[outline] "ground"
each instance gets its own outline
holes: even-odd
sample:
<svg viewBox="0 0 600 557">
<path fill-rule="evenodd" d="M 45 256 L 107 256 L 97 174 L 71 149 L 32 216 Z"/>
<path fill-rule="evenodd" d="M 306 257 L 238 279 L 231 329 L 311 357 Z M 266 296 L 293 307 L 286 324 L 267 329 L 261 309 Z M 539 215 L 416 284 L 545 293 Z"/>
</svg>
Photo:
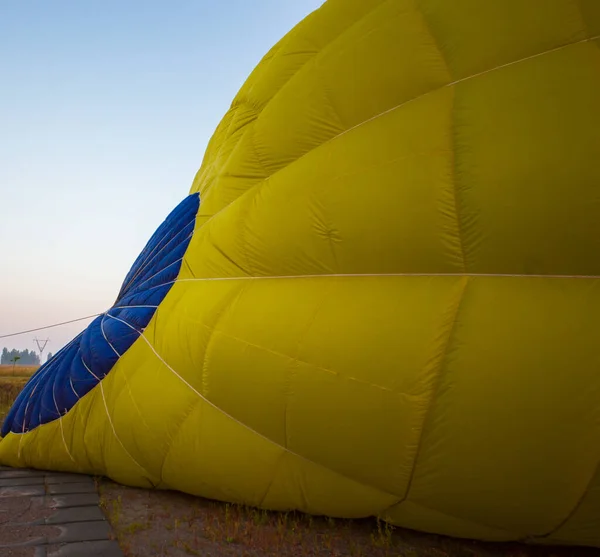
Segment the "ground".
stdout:
<svg viewBox="0 0 600 557">
<path fill-rule="evenodd" d="M 204 557 L 441 557 L 589 557 L 598 555 L 598 549 L 568 548 L 482 543 L 419 533 L 390 526 L 372 519 L 362 520 L 327 519 L 295 513 L 273 513 L 207 500 L 178 493 L 124 487 L 107 480 L 100 480 L 101 505 L 113 527 L 125 555 L 129 557 L 163 556 L 168 557 L 182 557 L 190 555 L 200 555 Z"/>
<path fill-rule="evenodd" d="M 326 519 L 295 513 L 272 513 L 203 499 L 175 492 L 146 490 L 126 487 L 101 478 L 96 478 L 101 497 L 101 506 L 112 526 L 122 550 L 127 557 L 182 557 L 192 555 L 207 557 L 459 557 L 589 557 L 598 555 L 598 549 L 570 548 L 554 548 L 516 544 L 489 544 L 424 534 L 393 527 L 373 519 L 359 520 Z M 0 366 L 0 420 L 2 420 L 10 405 L 35 368 Z"/>
</svg>

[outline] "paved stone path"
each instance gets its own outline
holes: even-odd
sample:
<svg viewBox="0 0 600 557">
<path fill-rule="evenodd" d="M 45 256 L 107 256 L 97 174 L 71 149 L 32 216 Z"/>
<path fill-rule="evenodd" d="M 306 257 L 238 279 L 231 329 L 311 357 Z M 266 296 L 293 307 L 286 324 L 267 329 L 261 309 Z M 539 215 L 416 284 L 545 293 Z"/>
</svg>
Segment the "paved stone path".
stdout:
<svg viewBox="0 0 600 557">
<path fill-rule="evenodd" d="M 118 544 L 113 538 L 111 528 L 99 506 L 99 498 L 94 481 L 89 476 L 17 469 L 0 466 L 0 556 L 5 557 L 124 557 Z"/>
</svg>

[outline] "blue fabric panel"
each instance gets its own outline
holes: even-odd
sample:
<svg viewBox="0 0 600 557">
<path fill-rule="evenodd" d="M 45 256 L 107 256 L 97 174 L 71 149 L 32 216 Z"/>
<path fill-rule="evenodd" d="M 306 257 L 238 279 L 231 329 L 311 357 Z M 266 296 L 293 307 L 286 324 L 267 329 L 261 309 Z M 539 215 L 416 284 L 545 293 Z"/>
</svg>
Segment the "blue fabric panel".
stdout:
<svg viewBox="0 0 600 557">
<path fill-rule="evenodd" d="M 32 376 L 15 401 L 4 421 L 1 431 L 3 436 L 10 432 L 23 433 L 56 419 L 68 412 L 82 396 L 86 394 L 107 375 L 121 356 L 133 345 L 152 318 L 158 306 L 168 293 L 179 273 L 182 259 L 188 247 L 193 233 L 200 202 L 199 194 L 193 194 L 184 199 L 158 228 L 134 263 L 124 281 L 116 301 L 111 309 L 91 322 L 85 330 L 47 362 Z"/>
</svg>

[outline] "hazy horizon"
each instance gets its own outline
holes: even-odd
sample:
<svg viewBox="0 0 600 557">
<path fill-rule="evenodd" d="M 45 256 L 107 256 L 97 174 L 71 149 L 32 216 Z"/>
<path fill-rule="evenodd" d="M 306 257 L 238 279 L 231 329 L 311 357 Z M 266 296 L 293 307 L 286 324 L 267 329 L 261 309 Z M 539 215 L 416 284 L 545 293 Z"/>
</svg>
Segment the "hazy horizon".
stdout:
<svg viewBox="0 0 600 557">
<path fill-rule="evenodd" d="M 0 273 L 0 336 L 102 312 L 111 306 L 131 265 L 156 228 L 188 192 L 211 135 L 243 82 L 272 45 L 309 13 L 320 6 L 324 0 L 298 0 L 290 4 L 274 0 L 223 0 L 219 3 L 180 1 L 172 4 L 136 1 L 125 4 L 113 0 L 93 5 L 64 0 L 46 3 L 39 0 L 26 3 L 10 2 L 0 3 L 0 70 L 4 79 L 0 107 L 0 171 L 2 262 Z M 32 338 L 51 338 L 45 352 L 56 352 L 87 326 L 88 321 L 0 340 L 0 348 L 37 350 Z"/>
</svg>

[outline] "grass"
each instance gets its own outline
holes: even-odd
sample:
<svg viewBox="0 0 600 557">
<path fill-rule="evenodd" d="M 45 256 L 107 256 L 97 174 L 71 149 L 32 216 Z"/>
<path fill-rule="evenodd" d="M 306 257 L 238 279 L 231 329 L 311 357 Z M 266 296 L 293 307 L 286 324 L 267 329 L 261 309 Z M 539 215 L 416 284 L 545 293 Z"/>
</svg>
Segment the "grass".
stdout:
<svg viewBox="0 0 600 557">
<path fill-rule="evenodd" d="M 13 377 L 23 378 L 27 378 L 31 377 L 40 366 L 22 366 L 18 365 L 14 366 L 11 364 L 6 365 L 2 364 L 4 365 L 0 365 L 0 378 Z"/>
<path fill-rule="evenodd" d="M 18 366 L 6 365 L 0 365 L 0 425 L 6 414 L 17 396 L 33 373 L 38 369 L 38 366 Z"/>
<path fill-rule="evenodd" d="M 113 527 L 116 537 L 126 557 L 177 557 L 187 555 L 235 557 L 537 557 L 590 557 L 597 554 L 597 550 L 581 548 L 557 548 L 516 544 L 486 543 L 425 534 L 394 527 L 376 519 L 350 520 L 316 517 L 296 512 L 273 512 L 213 501 L 174 492 L 129 488 L 98 477 L 102 508 Z"/>
</svg>

